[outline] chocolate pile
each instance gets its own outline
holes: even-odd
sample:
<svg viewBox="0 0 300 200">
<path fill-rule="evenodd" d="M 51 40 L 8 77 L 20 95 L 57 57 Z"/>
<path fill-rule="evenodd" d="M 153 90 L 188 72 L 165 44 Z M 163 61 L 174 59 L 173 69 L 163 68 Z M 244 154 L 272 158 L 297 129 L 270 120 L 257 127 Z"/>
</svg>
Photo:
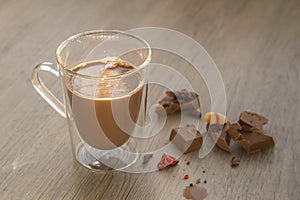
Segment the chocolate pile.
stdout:
<svg viewBox="0 0 300 200">
<path fill-rule="evenodd" d="M 268 119 L 261 115 L 256 113 L 245 111 L 240 114 L 238 122 L 233 123 L 227 122 L 223 124 L 221 123 L 216 123 L 207 126 L 207 131 L 215 141 L 218 147 L 227 152 L 231 152 L 230 143 L 231 139 L 238 143 L 243 149 L 249 153 L 256 152 L 268 148 L 273 147 L 275 144 L 273 137 L 268 135 L 263 132 L 263 125 L 268 124 Z M 205 115 L 205 118 L 208 124 L 211 124 L 207 117 Z M 214 113 L 214 115 L 222 115 L 218 113 Z"/>
<path fill-rule="evenodd" d="M 273 137 L 263 132 L 263 126 L 268 123 L 268 119 L 262 115 L 252 112 L 245 111 L 240 114 L 238 122 L 230 123 L 224 115 L 214 112 L 208 112 L 205 116 L 205 120 L 207 123 L 207 132 L 213 139 L 216 143 L 218 147 L 227 152 L 231 153 L 230 143 L 231 139 L 238 143 L 243 149 L 250 153 L 274 146 L 275 144 Z M 184 89 L 180 91 L 165 91 L 165 97 L 158 102 L 163 108 L 167 114 L 171 114 L 185 111 L 196 116 L 201 117 L 199 96 L 197 93 Z M 184 154 L 200 149 L 203 143 L 202 134 L 198 131 L 194 125 L 188 125 L 181 127 L 173 128 L 169 138 Z"/>
</svg>

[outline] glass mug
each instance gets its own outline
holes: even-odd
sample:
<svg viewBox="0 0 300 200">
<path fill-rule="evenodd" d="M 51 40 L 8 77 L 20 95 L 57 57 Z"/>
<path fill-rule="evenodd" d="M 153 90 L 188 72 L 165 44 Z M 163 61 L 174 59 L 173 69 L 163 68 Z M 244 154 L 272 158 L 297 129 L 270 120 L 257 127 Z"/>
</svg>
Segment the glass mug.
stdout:
<svg viewBox="0 0 300 200">
<path fill-rule="evenodd" d="M 142 39 L 124 32 L 116 31 L 102 31 L 100 30 L 81 33 L 73 36 L 61 43 L 57 49 L 56 54 L 57 64 L 47 62 L 37 65 L 34 69 L 32 75 L 32 84 L 37 91 L 57 112 L 67 120 L 74 157 L 80 164 L 88 168 L 96 171 L 107 170 L 118 170 L 126 168 L 135 162 L 138 158 L 138 154 L 135 149 L 134 141 L 130 137 L 139 121 L 142 121 L 145 114 L 144 102 L 146 97 L 146 66 L 150 63 L 151 55 L 151 49 L 148 43 Z M 40 71 L 50 72 L 60 78 L 64 94 L 64 103 L 62 103 L 50 92 L 42 81 L 39 74 Z"/>
</svg>

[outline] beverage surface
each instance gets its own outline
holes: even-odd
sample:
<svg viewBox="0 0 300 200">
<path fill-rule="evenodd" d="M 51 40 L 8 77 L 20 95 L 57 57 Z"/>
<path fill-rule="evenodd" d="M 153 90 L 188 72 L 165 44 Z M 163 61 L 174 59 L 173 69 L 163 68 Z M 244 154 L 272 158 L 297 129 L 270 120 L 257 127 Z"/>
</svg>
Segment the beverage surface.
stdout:
<svg viewBox="0 0 300 200">
<path fill-rule="evenodd" d="M 92 61 L 80 64 L 71 70 L 79 74 L 96 77 L 100 77 L 97 79 L 92 79 L 86 78 L 79 76 L 74 76 L 70 79 L 69 88 L 72 92 L 78 95 L 88 98 L 92 98 L 96 99 L 100 98 L 112 98 L 123 97 L 133 92 L 138 88 L 141 83 L 141 78 L 138 74 L 136 75 L 120 78 L 118 76 L 128 73 L 132 70 L 136 69 L 136 67 L 125 61 L 118 59 L 113 60 L 100 60 Z"/>
</svg>

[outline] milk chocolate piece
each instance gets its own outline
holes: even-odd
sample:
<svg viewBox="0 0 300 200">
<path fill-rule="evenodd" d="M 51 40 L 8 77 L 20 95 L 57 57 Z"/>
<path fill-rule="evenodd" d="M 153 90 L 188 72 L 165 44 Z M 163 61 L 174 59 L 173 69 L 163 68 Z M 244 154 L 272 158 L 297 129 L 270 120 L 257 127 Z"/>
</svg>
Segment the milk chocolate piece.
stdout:
<svg viewBox="0 0 300 200">
<path fill-rule="evenodd" d="M 217 124 L 213 124 L 208 126 L 208 132 L 213 139 L 216 143 L 219 148 L 225 151 L 230 153 L 231 151 L 230 146 L 230 142 L 231 138 L 229 134 L 227 132 L 230 126 L 230 124 L 228 121 L 225 125 Z"/>
<path fill-rule="evenodd" d="M 237 123 L 233 123 L 235 124 L 232 124 L 227 132 L 232 138 L 235 141 L 242 146 L 243 149 L 250 153 L 254 152 L 271 147 L 273 147 L 275 144 L 273 137 L 270 136 L 263 133 L 262 131 L 255 127 L 247 128 L 247 131 L 243 131 L 243 127 Z"/>
<path fill-rule="evenodd" d="M 185 127 L 181 127 L 172 129 L 169 140 L 172 141 L 180 150 L 186 154 L 187 153 L 198 150 L 201 148 L 203 142 L 201 133 L 198 131 L 194 125 L 186 125 Z"/>
<path fill-rule="evenodd" d="M 247 125 L 251 127 L 255 127 L 261 130 L 262 130 L 263 125 L 267 124 L 268 123 L 268 119 L 262 115 L 252 112 L 246 111 L 244 111 L 240 114 L 239 119 L 239 123 L 242 125 Z"/>
<path fill-rule="evenodd" d="M 191 111 L 194 115 L 194 111 L 198 116 L 201 116 L 200 109 L 200 104 L 199 97 L 197 93 L 188 91 L 184 89 L 180 91 L 171 92 L 173 91 L 166 91 L 166 95 L 163 99 L 159 101 L 159 104 L 163 106 L 168 115 L 176 112 L 185 111 Z"/>
</svg>

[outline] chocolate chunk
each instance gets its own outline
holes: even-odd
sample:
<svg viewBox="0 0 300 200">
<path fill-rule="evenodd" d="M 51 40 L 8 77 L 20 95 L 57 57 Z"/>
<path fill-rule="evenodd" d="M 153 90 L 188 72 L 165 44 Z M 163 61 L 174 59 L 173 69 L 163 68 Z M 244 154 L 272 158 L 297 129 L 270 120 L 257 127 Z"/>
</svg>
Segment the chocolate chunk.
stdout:
<svg viewBox="0 0 300 200">
<path fill-rule="evenodd" d="M 209 135 L 211 136 L 216 143 L 219 148 L 225 151 L 230 153 L 231 151 L 230 146 L 230 142 L 231 138 L 229 134 L 227 132 L 230 126 L 230 123 L 228 122 L 224 125 L 217 124 L 209 125 L 208 130 Z"/>
<path fill-rule="evenodd" d="M 238 159 L 234 157 L 232 157 L 231 162 L 231 167 L 233 168 L 239 166 L 240 162 L 240 159 Z"/>
<path fill-rule="evenodd" d="M 179 100 L 175 100 L 171 97 L 167 96 L 168 97 L 165 97 L 161 100 L 159 102 L 160 106 L 161 104 L 162 106 L 165 110 L 167 114 L 175 113 L 176 112 L 180 111 L 180 105 L 178 101 Z"/>
<path fill-rule="evenodd" d="M 181 151 L 185 153 L 185 154 L 190 152 L 195 151 L 201 148 L 203 142 L 201 133 L 198 131 L 194 125 L 186 125 L 185 127 L 181 127 L 172 129 L 169 140 L 172 141 Z"/>
<path fill-rule="evenodd" d="M 193 115 L 201 116 L 200 107 L 199 95 L 197 93 L 188 91 L 184 89 L 180 91 L 171 92 L 173 91 L 166 91 L 166 95 L 163 99 L 159 101 L 159 104 L 164 108 L 168 115 L 176 112 L 186 111 L 190 111 Z"/>
<path fill-rule="evenodd" d="M 263 125 L 267 124 L 268 123 L 268 119 L 262 115 L 252 112 L 244 111 L 240 114 L 239 119 L 239 123 L 242 125 L 247 125 L 251 127 L 255 127 L 261 130 L 262 130 Z"/>
<path fill-rule="evenodd" d="M 273 147 L 275 144 L 273 137 L 265 134 L 262 131 L 255 127 L 247 128 L 247 131 L 243 131 L 243 130 L 242 126 L 237 123 L 233 123 L 230 127 L 227 132 L 232 138 L 235 141 L 242 146 L 243 149 L 250 153 L 254 152 L 271 147 Z"/>
</svg>

